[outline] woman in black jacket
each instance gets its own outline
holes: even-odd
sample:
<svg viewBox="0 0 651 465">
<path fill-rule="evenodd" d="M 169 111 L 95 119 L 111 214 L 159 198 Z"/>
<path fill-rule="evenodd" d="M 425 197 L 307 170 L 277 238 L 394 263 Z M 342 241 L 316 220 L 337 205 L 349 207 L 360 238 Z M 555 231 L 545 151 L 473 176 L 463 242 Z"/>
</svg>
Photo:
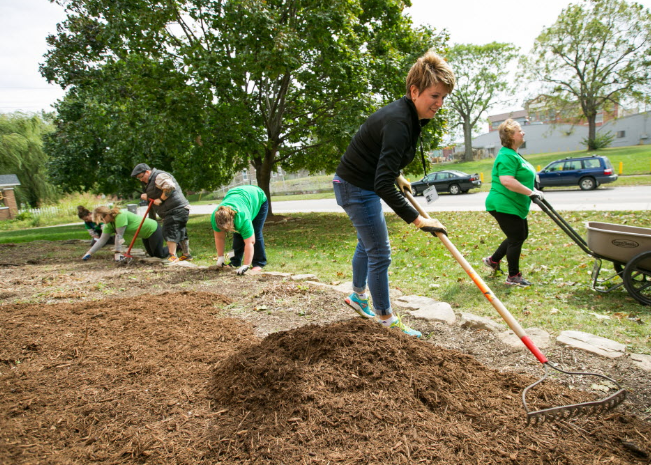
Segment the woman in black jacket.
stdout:
<svg viewBox="0 0 651 465">
<path fill-rule="evenodd" d="M 388 269 L 391 261 L 389 238 L 381 203 L 381 199 L 405 221 L 428 231 L 447 232 L 438 220 L 424 218 L 410 205 L 396 188 L 411 190 L 410 185 L 399 172 L 415 158 L 416 147 L 422 128 L 440 109 L 446 96 L 453 90 L 455 83 L 454 73 L 447 63 L 435 53 L 429 51 L 413 65 L 407 76 L 405 96 L 380 109 L 369 117 L 353 138 L 339 164 L 333 182 L 337 203 L 346 211 L 357 231 L 358 243 L 352 260 L 354 292 L 344 300 L 363 317 L 373 318 L 377 315 L 385 326 L 398 328 L 410 335 L 421 337 L 421 333 L 406 326 L 392 311 L 389 296 Z M 367 284 L 373 300 L 373 310 L 371 310 L 366 292 Z"/>
</svg>

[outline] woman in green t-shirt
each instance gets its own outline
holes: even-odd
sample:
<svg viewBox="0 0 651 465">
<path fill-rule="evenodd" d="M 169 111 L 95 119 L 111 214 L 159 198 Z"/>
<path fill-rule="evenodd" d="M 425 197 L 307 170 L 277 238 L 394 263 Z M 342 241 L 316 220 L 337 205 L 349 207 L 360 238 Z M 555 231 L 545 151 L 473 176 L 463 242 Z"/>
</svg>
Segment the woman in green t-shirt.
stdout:
<svg viewBox="0 0 651 465">
<path fill-rule="evenodd" d="M 492 255 L 483 259 L 485 265 L 495 271 L 500 270 L 500 260 L 506 255 L 508 266 L 508 277 L 505 284 L 523 286 L 529 286 L 531 283 L 522 277 L 519 266 L 521 251 L 524 242 L 528 236 L 528 225 L 527 216 L 529 212 L 532 198 L 542 198 L 542 193 L 534 188 L 536 172 L 533 166 L 520 155 L 517 151 L 524 142 L 524 132 L 521 128 L 520 124 L 512 119 L 508 119 L 498 127 L 500 139 L 503 146 L 500 150 L 493 165 L 491 189 L 485 203 L 486 209 L 497 221 L 506 238 L 498 247 Z"/>
<path fill-rule="evenodd" d="M 237 275 L 243 275 L 251 268 L 252 272 L 260 271 L 267 263 L 264 239 L 262 232 L 268 211 L 268 200 L 263 190 L 257 186 L 247 185 L 230 189 L 226 194 L 223 200 L 211 216 L 211 224 L 213 229 L 216 249 L 218 255 L 217 266 L 224 266 L 225 258 L 225 242 L 226 232 L 233 232 L 233 249 L 234 255 L 230 261 L 230 265 L 237 268 Z"/>
<path fill-rule="evenodd" d="M 117 207 L 111 208 L 104 206 L 96 208 L 93 213 L 94 221 L 105 223 L 100 238 L 82 258 L 83 260 L 87 260 L 106 243 L 111 235 L 115 234 L 115 244 L 114 248 L 116 261 L 122 260 L 122 244 L 125 242 L 124 237 L 127 233 L 131 235 L 135 234 L 142 221 L 142 226 L 138 234 L 142 241 L 148 255 L 152 257 L 165 258 L 169 255 L 168 247 L 164 246 L 164 242 L 161 228 L 156 221 L 150 218 L 146 218 L 143 222 L 141 217 L 126 210 L 121 210 Z"/>
</svg>

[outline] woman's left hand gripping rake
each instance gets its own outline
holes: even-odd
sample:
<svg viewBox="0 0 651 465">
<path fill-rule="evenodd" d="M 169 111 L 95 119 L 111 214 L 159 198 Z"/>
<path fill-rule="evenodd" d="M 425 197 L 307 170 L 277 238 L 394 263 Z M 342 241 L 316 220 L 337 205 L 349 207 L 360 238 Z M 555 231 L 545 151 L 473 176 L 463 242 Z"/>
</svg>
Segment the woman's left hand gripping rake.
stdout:
<svg viewBox="0 0 651 465">
<path fill-rule="evenodd" d="M 611 410 L 623 402 L 626 396 L 626 392 L 615 380 L 603 375 L 594 373 L 572 372 L 565 371 L 553 365 L 537 347 L 524 330 L 502 303 L 493 293 L 456 248 L 445 234 L 439 233 L 431 233 L 438 237 L 488 300 L 508 325 L 545 368 L 545 373 L 542 378 L 524 389 L 522 395 L 522 402 L 527 415 L 527 424 L 534 423 L 540 423 L 546 420 L 552 421 L 561 420 L 582 416 L 597 415 Z M 566 375 L 597 377 L 608 381 L 616 386 L 617 392 L 599 400 L 535 410 L 530 409 L 525 398 L 530 390 L 548 378 L 552 369 Z M 405 196 L 423 217 L 430 218 L 409 192 L 405 192 Z"/>
</svg>

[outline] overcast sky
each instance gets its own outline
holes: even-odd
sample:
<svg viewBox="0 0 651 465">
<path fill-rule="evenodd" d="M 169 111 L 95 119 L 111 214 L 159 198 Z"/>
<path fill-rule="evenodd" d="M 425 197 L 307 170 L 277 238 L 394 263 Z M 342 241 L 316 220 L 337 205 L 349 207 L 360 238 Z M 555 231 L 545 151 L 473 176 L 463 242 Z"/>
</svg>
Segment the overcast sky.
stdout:
<svg viewBox="0 0 651 465">
<path fill-rule="evenodd" d="M 40 75 L 38 68 L 47 50 L 46 36 L 56 32 L 56 24 L 64 19 L 63 9 L 47 0 L 0 0 L 0 112 L 53 110 L 50 105 L 63 96 L 63 91 L 56 86 L 48 85 Z M 534 40 L 544 27 L 552 25 L 565 6 L 581 0 L 523 0 L 517 3 L 510 0 L 454 0 L 450 1 L 422 0 L 412 0 L 413 6 L 407 10 L 416 24 L 428 24 L 439 30 L 448 29 L 452 43 L 463 43 L 482 44 L 495 41 L 514 43 L 524 54 L 531 49 Z M 651 0 L 637 2 L 651 9 Z"/>
</svg>

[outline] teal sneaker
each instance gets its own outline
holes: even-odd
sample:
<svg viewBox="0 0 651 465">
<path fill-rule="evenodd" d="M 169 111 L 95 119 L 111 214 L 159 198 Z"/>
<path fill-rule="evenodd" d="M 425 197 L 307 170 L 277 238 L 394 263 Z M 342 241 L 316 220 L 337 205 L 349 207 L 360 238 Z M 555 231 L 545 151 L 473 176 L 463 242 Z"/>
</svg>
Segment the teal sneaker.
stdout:
<svg viewBox="0 0 651 465">
<path fill-rule="evenodd" d="M 391 328 L 397 328 L 401 330 L 406 334 L 412 336 L 414 336 L 420 338 L 422 337 L 422 333 L 418 331 L 411 328 L 402 322 L 401 318 L 398 314 L 394 315 L 396 316 L 397 320 L 388 327 Z"/>
<path fill-rule="evenodd" d="M 370 319 L 375 318 L 375 313 L 371 310 L 369 306 L 369 299 L 361 299 L 358 295 L 354 292 L 345 299 L 345 303 L 355 310 L 359 315 L 365 318 Z"/>
</svg>

